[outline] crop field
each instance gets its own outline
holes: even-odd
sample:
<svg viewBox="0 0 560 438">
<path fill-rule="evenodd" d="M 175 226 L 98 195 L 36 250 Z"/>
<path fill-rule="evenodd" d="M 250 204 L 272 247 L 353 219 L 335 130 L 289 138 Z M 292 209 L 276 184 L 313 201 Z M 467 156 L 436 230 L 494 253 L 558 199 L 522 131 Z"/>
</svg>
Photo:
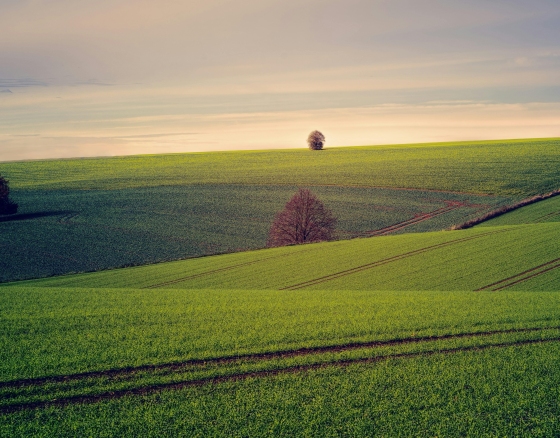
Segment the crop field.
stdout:
<svg viewBox="0 0 560 438">
<path fill-rule="evenodd" d="M 544 223 L 513 226 L 491 227 L 478 227 L 470 230 L 408 234 L 270 249 L 223 255 L 138 267 L 20 282 L 20 286 L 158 288 L 195 289 L 207 288 L 299 290 L 305 289 L 353 290 L 484 290 L 505 289 L 512 286 L 518 286 L 525 290 L 560 290 L 560 276 L 556 269 L 560 264 L 560 223 Z M 544 289 L 536 286 L 535 278 L 548 272 L 552 274 Z"/>
<path fill-rule="evenodd" d="M 10 180 L 13 198 L 21 207 L 17 216 L 0 218 L 0 248 L 13 256 L 0 262 L 0 282 L 106 269 L 261 248 L 265 246 L 269 227 L 274 217 L 299 186 L 310 187 L 338 218 L 338 238 L 443 230 L 533 194 L 546 192 L 560 187 L 560 178 L 555 170 L 560 162 L 560 139 L 545 139 L 344 148 L 332 148 L 315 153 L 307 150 L 245 151 L 0 163 L 0 173 Z"/>
<path fill-rule="evenodd" d="M 0 320 L 2 345 L 0 367 L 0 431 L 5 435 L 95 434 L 104 429 L 115 434 L 115 427 L 144 434 L 228 434 L 236 427 L 255 432 L 275 424 L 274 431 L 289 433 L 301 419 L 311 427 L 351 427 L 352 423 L 380 434 L 405 427 L 419 435 L 422 430 L 462 431 L 474 425 L 465 420 L 455 425 L 437 420 L 441 412 L 468 413 L 476 418 L 477 409 L 497 418 L 523 409 L 523 420 L 497 422 L 488 431 L 534 430 L 555 431 L 559 425 L 554 421 L 559 374 L 554 360 L 560 340 L 560 295 L 556 292 L 438 292 L 165 290 L 3 287 L 0 291 L 3 306 Z M 542 390 L 527 393 L 528 410 L 513 397 L 538 382 Z M 317 422 L 309 421 L 312 411 L 302 412 L 299 408 L 322 405 L 315 413 Z M 413 388 L 423 389 L 433 396 L 414 395 Z M 396 410 L 390 408 L 390 400 L 409 409 Z M 336 407 L 342 411 L 331 418 L 330 411 Z M 162 428 L 166 418 L 178 419 Z M 332 390 L 330 401 L 325 400 L 328 387 Z M 490 427 L 486 421 L 473 430 Z M 403 416 L 410 416 L 406 426 L 402 424 Z"/>
<path fill-rule="evenodd" d="M 31 190 L 19 192 L 20 215 L 0 217 L 0 249 L 13 255 L 0 261 L 0 282 L 104 269 L 127 265 L 137 265 L 218 253 L 232 252 L 265 247 L 272 218 L 298 188 L 288 186 L 193 185 L 112 190 Z M 338 218 L 338 236 L 342 239 L 365 235 L 433 230 L 439 230 L 507 202 L 509 198 L 455 194 L 435 192 L 343 187 L 315 187 L 314 191 Z"/>
<path fill-rule="evenodd" d="M 507 213 L 508 214 L 503 215 L 482 223 L 478 226 L 488 226 L 513 225 L 535 223 L 560 222 L 560 196 L 553 197 Z"/>
<path fill-rule="evenodd" d="M 23 208 L 17 216 L 0 219 L 0 251 L 9 251 L 11 262 L 0 261 L 0 421 L 0 436 L 560 436 L 560 394 L 560 196 L 538 202 L 463 231 L 441 231 L 451 225 L 528 196 L 559 188 L 560 140 L 539 140 L 328 149 L 305 161 L 310 151 L 277 151 L 171 155 L 1 164 L 0 172 L 13 182 L 13 195 Z M 298 186 L 309 186 L 339 218 L 339 241 L 262 249 L 271 219 Z M 151 264 L 114 269 L 104 268 L 145 263 Z"/>
<path fill-rule="evenodd" d="M 102 399 L 96 402 L 49 406 L 39 409 L 16 411 L 5 415 L 0 431 L 5 436 L 190 436 L 194 437 L 269 436 L 509 436 L 551 437 L 560 434 L 558 404 L 560 381 L 557 361 L 560 351 L 558 342 L 551 341 L 457 351 L 383 358 L 374 363 L 367 362 L 312 368 L 295 373 L 287 372 L 274 375 L 248 377 L 181 387 L 171 391 L 162 391 Z"/>
<path fill-rule="evenodd" d="M 70 160 L 54 160 L 2 163 L 0 170 L 12 183 L 14 189 L 67 189 L 109 190 L 136 187 L 200 184 L 229 184 L 311 186 L 327 185 L 373 187 L 411 188 L 517 197 L 522 198 L 556 189 L 560 184 L 557 170 L 560 166 L 560 138 L 444 143 L 358 147 L 328 148 L 319 152 L 305 149 L 291 150 L 239 151 L 229 152 L 131 156 L 125 157 Z"/>
</svg>

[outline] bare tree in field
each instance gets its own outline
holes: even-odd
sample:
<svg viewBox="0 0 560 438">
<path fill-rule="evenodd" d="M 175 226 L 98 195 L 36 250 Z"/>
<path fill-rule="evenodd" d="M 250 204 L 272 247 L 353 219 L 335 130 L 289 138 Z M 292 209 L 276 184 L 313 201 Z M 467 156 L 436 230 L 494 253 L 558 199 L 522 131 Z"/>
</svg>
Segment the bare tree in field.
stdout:
<svg viewBox="0 0 560 438">
<path fill-rule="evenodd" d="M 284 209 L 276 215 L 270 230 L 267 245 L 271 247 L 333 240 L 337 220 L 332 215 L 331 211 L 325 208 L 321 201 L 308 189 L 299 189 L 297 193 L 289 200 Z"/>
<path fill-rule="evenodd" d="M 309 149 L 314 150 L 319 150 L 323 149 L 323 144 L 324 146 L 325 139 L 324 135 L 320 132 L 316 130 L 309 134 L 307 141 L 308 143 Z"/>
<path fill-rule="evenodd" d="M 0 175 L 0 215 L 15 214 L 17 211 L 18 205 L 10 200 L 9 195 L 9 189 L 8 182 L 5 178 Z"/>
</svg>

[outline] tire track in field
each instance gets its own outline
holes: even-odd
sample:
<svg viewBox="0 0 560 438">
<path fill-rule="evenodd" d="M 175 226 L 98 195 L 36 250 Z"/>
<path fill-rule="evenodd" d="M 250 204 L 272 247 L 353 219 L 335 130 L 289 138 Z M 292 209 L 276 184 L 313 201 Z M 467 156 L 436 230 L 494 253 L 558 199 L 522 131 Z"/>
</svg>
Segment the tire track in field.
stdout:
<svg viewBox="0 0 560 438">
<path fill-rule="evenodd" d="M 361 364 L 371 364 L 389 360 L 402 359 L 410 359 L 433 356 L 437 354 L 448 355 L 463 352 L 476 351 L 555 342 L 560 342 L 560 337 L 555 338 L 522 340 L 510 342 L 504 342 L 475 346 L 467 346 L 428 351 L 397 353 L 364 358 L 348 359 L 343 359 L 327 362 L 297 365 L 269 370 L 242 372 L 223 376 L 201 378 L 169 383 L 155 384 L 136 388 L 111 391 L 93 395 L 82 395 L 63 397 L 52 400 L 13 404 L 0 407 L 0 413 L 5 414 L 25 410 L 37 409 L 58 406 L 66 406 L 74 404 L 94 403 L 106 400 L 112 400 L 130 396 L 147 395 L 164 391 L 175 390 L 206 385 L 214 385 L 227 382 L 235 382 L 255 378 L 266 378 L 284 374 L 293 374 L 333 367 L 341 368 Z"/>
<path fill-rule="evenodd" d="M 560 216 L 560 211 L 556 211 L 558 212 L 552 212 L 540 217 L 534 220 L 536 221 L 533 222 L 540 223 L 545 222 L 549 219 L 555 218 L 556 216 Z"/>
<path fill-rule="evenodd" d="M 255 260 L 228 266 L 187 276 L 176 279 L 171 280 L 153 285 L 143 287 L 140 289 L 152 289 L 179 283 L 185 281 L 202 277 L 234 269 L 240 267 L 248 266 L 268 260 L 291 256 L 296 255 L 293 253 L 287 253 L 278 255 L 262 258 Z M 302 249 L 295 254 L 299 254 L 313 250 L 309 248 L 307 249 Z"/>
<path fill-rule="evenodd" d="M 403 222 L 371 232 L 368 232 L 361 235 L 371 237 L 386 234 L 429 219 L 448 212 L 469 205 L 459 201 L 445 201 L 448 205 L 432 212 L 423 214 L 408 221 Z M 261 259 L 229 266 L 187 276 L 153 285 L 143 287 L 142 289 L 148 289 L 157 288 L 179 283 L 190 280 L 234 269 L 240 267 L 248 266 L 263 261 L 290 256 L 293 254 L 283 254 L 278 256 L 273 256 Z M 279 290 L 285 290 L 283 288 Z"/>
<path fill-rule="evenodd" d="M 196 359 L 179 362 L 151 365 L 142 365 L 134 367 L 129 367 L 56 376 L 14 380 L 0 383 L 0 388 L 11 388 L 31 386 L 41 386 L 47 384 L 80 380 L 91 378 L 132 376 L 139 372 L 152 372 L 165 370 L 174 371 L 191 366 L 235 363 L 240 361 L 259 360 L 265 360 L 303 356 L 326 353 L 335 353 L 352 350 L 367 348 L 395 346 L 407 344 L 418 344 L 455 339 L 484 337 L 489 336 L 505 334 L 540 332 L 547 330 L 560 330 L 560 326 L 517 328 L 479 332 L 470 332 L 432 336 L 402 338 L 364 342 L 358 342 L 316 347 L 308 347 L 296 349 L 218 357 L 205 359 Z"/>
<path fill-rule="evenodd" d="M 324 276 L 289 286 L 278 289 L 280 290 L 296 290 L 322 283 L 367 270 L 375 267 L 384 265 L 430 251 L 483 237 L 494 234 L 512 231 L 508 229 L 503 230 L 496 230 L 454 240 L 433 245 L 404 253 L 374 262 L 348 269 Z"/>
<path fill-rule="evenodd" d="M 560 267 L 560 257 L 517 274 L 474 290 L 477 291 L 485 291 L 483 290 L 498 291 L 528 280 Z"/>
<path fill-rule="evenodd" d="M 384 235 L 400 230 L 412 225 L 417 224 L 462 207 L 467 207 L 468 204 L 458 201 L 446 201 L 446 206 L 427 213 L 423 213 L 408 220 L 382 228 L 377 230 L 364 233 L 361 235 L 370 237 Z"/>
</svg>

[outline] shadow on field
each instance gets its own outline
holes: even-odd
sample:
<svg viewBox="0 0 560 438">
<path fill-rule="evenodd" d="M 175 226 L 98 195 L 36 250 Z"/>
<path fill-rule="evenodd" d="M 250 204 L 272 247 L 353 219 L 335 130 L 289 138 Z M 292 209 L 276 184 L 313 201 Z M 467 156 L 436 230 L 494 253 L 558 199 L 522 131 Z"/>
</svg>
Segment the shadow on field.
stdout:
<svg viewBox="0 0 560 438">
<path fill-rule="evenodd" d="M 0 217 L 0 222 L 6 222 L 27 220 L 45 217 L 56 216 L 60 216 L 72 214 L 76 214 L 78 212 L 70 211 L 46 211 L 40 212 L 21 214 L 17 214 L 3 217 Z"/>
</svg>

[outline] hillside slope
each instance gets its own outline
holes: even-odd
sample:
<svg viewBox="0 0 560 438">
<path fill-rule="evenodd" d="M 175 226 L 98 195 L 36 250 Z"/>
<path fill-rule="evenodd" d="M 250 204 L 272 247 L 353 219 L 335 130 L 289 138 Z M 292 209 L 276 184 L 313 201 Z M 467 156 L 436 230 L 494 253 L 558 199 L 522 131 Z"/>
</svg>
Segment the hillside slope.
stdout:
<svg viewBox="0 0 560 438">
<path fill-rule="evenodd" d="M 347 290 L 500 290 L 515 286 L 527 290 L 560 290 L 560 276 L 557 269 L 560 265 L 560 222 L 496 227 L 479 227 L 467 230 L 409 234 L 287 247 L 216 256 L 145 266 L 16 283 L 21 286 L 76 287 L 112 288 L 117 287 L 195 289 L 271 289 L 294 290 L 304 289 Z M 544 274 L 549 279 L 543 287 L 531 286 L 535 278 Z"/>
</svg>

